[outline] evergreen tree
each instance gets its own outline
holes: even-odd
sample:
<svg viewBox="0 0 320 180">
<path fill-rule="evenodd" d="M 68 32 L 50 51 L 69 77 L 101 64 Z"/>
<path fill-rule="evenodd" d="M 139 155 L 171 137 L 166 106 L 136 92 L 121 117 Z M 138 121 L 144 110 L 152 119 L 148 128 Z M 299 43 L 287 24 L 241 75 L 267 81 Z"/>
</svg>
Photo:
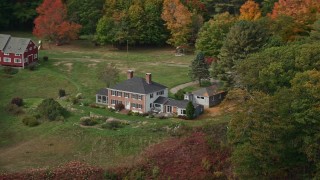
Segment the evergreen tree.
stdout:
<svg viewBox="0 0 320 180">
<path fill-rule="evenodd" d="M 220 61 L 218 61 L 220 69 L 222 73 L 218 75 L 219 79 L 227 83 L 224 85 L 227 87 L 234 85 L 236 81 L 235 76 L 236 78 L 235 69 L 235 65 L 244 59 L 250 54 L 259 51 L 266 43 L 268 39 L 268 35 L 267 31 L 263 26 L 256 22 L 246 21 L 240 21 L 234 25 L 230 30 L 226 38 L 222 47 L 219 55 Z"/>
<path fill-rule="evenodd" d="M 186 108 L 186 114 L 188 118 L 189 119 L 193 119 L 194 117 L 195 109 L 192 102 L 190 101 L 189 101 Z"/>
<path fill-rule="evenodd" d="M 199 52 L 196 57 L 192 62 L 190 68 L 189 75 L 192 80 L 198 80 L 200 87 L 201 85 L 201 80 L 204 79 L 208 79 L 210 78 L 209 65 L 205 62 L 205 58 L 203 53 L 201 52 Z"/>
</svg>

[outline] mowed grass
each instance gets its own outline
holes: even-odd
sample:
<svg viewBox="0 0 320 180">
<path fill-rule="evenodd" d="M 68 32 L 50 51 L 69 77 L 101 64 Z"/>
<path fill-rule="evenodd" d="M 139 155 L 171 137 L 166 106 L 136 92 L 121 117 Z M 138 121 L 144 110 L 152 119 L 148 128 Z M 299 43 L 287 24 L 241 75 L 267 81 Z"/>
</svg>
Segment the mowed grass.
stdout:
<svg viewBox="0 0 320 180">
<path fill-rule="evenodd" d="M 35 108 L 44 98 L 58 98 L 58 89 L 65 89 L 68 96 L 74 96 L 78 93 L 82 93 L 85 101 L 91 103 L 95 102 L 95 94 L 98 89 L 104 87 L 104 83 L 98 79 L 98 73 L 109 63 L 115 63 L 121 71 L 121 80 L 126 79 L 126 70 L 131 69 L 135 71 L 134 75 L 144 77 L 146 72 L 152 72 L 152 80 L 170 87 L 190 81 L 187 75 L 189 63 L 194 57 L 190 55 L 179 57 L 174 57 L 174 49 L 163 48 L 155 49 L 140 49 L 125 51 L 119 51 L 104 47 L 95 47 L 90 42 L 81 40 L 65 46 L 52 46 L 40 52 L 40 57 L 49 56 L 49 62 L 40 61 L 40 65 L 36 71 L 20 70 L 17 74 L 10 76 L 5 75 L 1 69 L 0 76 L 0 172 L 9 171 L 18 171 L 31 168 L 52 167 L 74 160 L 82 161 L 105 168 L 113 167 L 130 162 L 136 162 L 144 148 L 173 135 L 167 131 L 167 127 L 174 127 L 183 124 L 191 127 L 200 126 L 214 120 L 188 121 L 174 119 L 160 120 L 134 116 L 128 116 L 110 112 L 105 109 L 98 109 L 76 105 L 72 106 L 76 110 L 63 122 L 44 122 L 39 126 L 31 128 L 23 125 L 21 120 L 24 115 L 14 116 L 7 113 L 5 107 L 13 97 L 22 97 L 25 101 L 25 109 Z M 79 119 L 83 116 L 88 116 L 90 112 L 129 121 L 129 125 L 117 130 L 104 130 L 93 128 L 84 128 L 79 126 Z M 71 106 L 69 102 L 58 100 L 63 106 Z M 33 37 L 27 33 L 21 33 L 25 37 Z M 215 121 L 219 122 L 219 118 Z"/>
</svg>

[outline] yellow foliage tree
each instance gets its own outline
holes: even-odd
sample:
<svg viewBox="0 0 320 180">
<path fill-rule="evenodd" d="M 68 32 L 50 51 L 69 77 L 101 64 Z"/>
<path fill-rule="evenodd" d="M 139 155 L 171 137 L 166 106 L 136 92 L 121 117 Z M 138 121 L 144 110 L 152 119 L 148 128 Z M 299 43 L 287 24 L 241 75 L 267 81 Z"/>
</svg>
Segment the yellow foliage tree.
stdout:
<svg viewBox="0 0 320 180">
<path fill-rule="evenodd" d="M 166 23 L 167 28 L 171 33 L 171 37 L 168 41 L 169 44 L 176 46 L 187 44 L 190 37 L 191 37 L 192 27 L 191 29 L 192 19 L 192 13 L 179 1 L 181 0 L 164 0 L 163 5 L 163 11 L 161 16 L 162 18 Z"/>
<path fill-rule="evenodd" d="M 260 5 L 252 0 L 249 0 L 241 6 L 240 11 L 240 15 L 239 19 L 242 20 L 246 20 L 253 21 L 259 19 L 261 16 L 261 12 L 259 6 Z"/>
</svg>

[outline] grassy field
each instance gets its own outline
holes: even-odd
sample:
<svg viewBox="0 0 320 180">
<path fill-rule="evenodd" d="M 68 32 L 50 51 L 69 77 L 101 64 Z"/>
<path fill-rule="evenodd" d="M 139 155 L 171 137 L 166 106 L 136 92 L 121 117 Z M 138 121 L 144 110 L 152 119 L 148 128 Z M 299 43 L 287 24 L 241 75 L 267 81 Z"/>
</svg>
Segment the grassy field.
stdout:
<svg viewBox="0 0 320 180">
<path fill-rule="evenodd" d="M 51 97 L 57 99 L 59 89 L 65 89 L 67 94 L 71 96 L 82 93 L 85 101 L 91 103 L 95 102 L 95 92 L 105 85 L 97 79 L 97 74 L 107 63 L 114 62 L 121 71 L 121 80 L 125 79 L 127 70 L 132 68 L 135 72 L 135 76 L 143 76 L 147 72 L 152 72 L 153 80 L 170 87 L 190 81 L 187 75 L 189 62 L 195 57 L 191 55 L 179 57 L 174 56 L 174 50 L 169 48 L 145 49 L 138 49 L 126 51 L 120 51 L 105 47 L 95 47 L 88 41 L 80 40 L 68 45 L 62 46 L 45 46 L 46 49 L 40 52 L 40 57 L 49 56 L 49 62 L 40 61 L 40 64 L 36 71 L 20 70 L 16 75 L 8 76 L 1 70 L 0 75 L 0 172 L 9 171 L 17 171 L 30 168 L 51 167 L 73 160 L 82 161 L 105 168 L 112 167 L 138 159 L 141 152 L 148 146 L 176 134 L 167 129 L 184 124 L 189 127 L 199 126 L 213 122 L 227 121 L 227 117 L 223 116 L 215 118 L 209 118 L 196 121 L 186 121 L 175 119 L 160 120 L 134 116 L 128 116 L 111 112 L 104 109 L 73 105 L 71 115 L 63 122 L 45 122 L 38 126 L 32 128 L 22 125 L 21 118 L 25 115 L 15 116 L 6 113 L 5 107 L 13 97 L 22 97 L 25 102 L 25 110 L 35 107 L 45 98 Z M 129 125 L 117 130 L 104 130 L 93 128 L 83 128 L 78 125 L 80 117 L 89 115 L 89 112 L 109 117 L 117 118 L 129 121 Z M 28 33 L 16 33 L 16 35 L 34 38 Z M 62 105 L 71 106 L 70 102 L 59 100 Z"/>
</svg>

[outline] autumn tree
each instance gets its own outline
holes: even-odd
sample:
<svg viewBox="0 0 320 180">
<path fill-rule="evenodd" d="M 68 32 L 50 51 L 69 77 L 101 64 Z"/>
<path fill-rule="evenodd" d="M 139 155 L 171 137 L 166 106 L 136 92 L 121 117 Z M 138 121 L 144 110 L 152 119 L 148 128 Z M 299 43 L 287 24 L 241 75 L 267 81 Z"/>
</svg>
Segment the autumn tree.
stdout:
<svg viewBox="0 0 320 180">
<path fill-rule="evenodd" d="M 197 50 L 203 52 L 205 56 L 212 56 L 216 58 L 217 58 L 220 52 L 220 50 L 227 35 L 232 25 L 236 22 L 236 18 L 227 12 L 225 13 L 215 15 L 212 19 L 211 19 L 203 25 L 199 32 L 196 42 L 195 46 Z"/>
<path fill-rule="evenodd" d="M 295 24 L 293 26 L 293 38 L 287 40 L 291 40 L 300 35 L 308 35 L 311 29 L 310 25 L 314 23 L 316 20 L 316 16 L 320 11 L 320 0 L 303 0 L 299 1 L 295 0 L 280 0 L 274 4 L 274 6 L 273 10 L 271 14 L 269 14 L 270 17 L 275 20 L 283 16 L 288 16 L 292 18 Z"/>
<path fill-rule="evenodd" d="M 81 25 L 71 22 L 67 20 L 67 9 L 65 4 L 63 4 L 61 0 L 45 0 L 37 9 L 39 16 L 34 20 L 35 26 L 33 30 L 33 34 L 39 38 L 43 38 L 47 40 L 56 42 L 58 44 L 64 43 L 68 42 L 77 38 Z"/>
<path fill-rule="evenodd" d="M 188 42 L 191 36 L 192 31 L 191 27 L 192 21 L 192 14 L 188 9 L 188 8 L 181 3 L 180 0 L 164 0 L 163 3 L 163 11 L 161 16 L 162 18 L 166 23 L 167 29 L 170 31 L 171 35 L 170 39 L 167 42 L 172 45 L 177 47 L 178 46 L 188 44 Z"/>
<path fill-rule="evenodd" d="M 192 61 L 189 72 L 189 75 L 192 80 L 198 80 L 199 84 L 200 87 L 201 85 L 201 80 L 204 79 L 209 79 L 210 77 L 209 66 L 205 61 L 204 54 L 201 52 L 199 52 L 194 60 Z"/>
<path fill-rule="evenodd" d="M 261 16 L 261 12 L 259 6 L 260 5 L 252 0 L 248 0 L 246 3 L 241 6 L 240 11 L 240 15 L 239 19 L 242 20 L 246 20 L 251 21 L 259 19 Z"/>
</svg>

